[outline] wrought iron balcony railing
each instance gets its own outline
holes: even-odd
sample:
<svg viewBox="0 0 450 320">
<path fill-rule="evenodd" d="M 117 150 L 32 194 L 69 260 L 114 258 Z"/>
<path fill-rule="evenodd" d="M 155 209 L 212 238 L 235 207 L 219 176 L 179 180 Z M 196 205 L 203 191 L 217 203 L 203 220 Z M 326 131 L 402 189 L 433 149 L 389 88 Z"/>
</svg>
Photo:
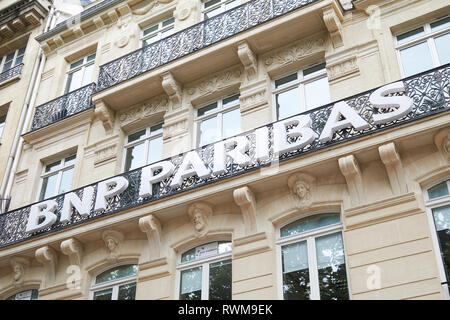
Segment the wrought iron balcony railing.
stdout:
<svg viewBox="0 0 450 320">
<path fill-rule="evenodd" d="M 31 127 L 31 131 L 36 130 L 88 109 L 94 106 L 91 99 L 91 95 L 95 91 L 96 83 L 92 83 L 88 85 L 57 98 L 37 107 L 36 108 Z"/>
<path fill-rule="evenodd" d="M 101 66 L 100 68 L 97 87 L 97 91 L 103 90 L 119 83 L 165 64 L 222 40 L 230 37 L 301 7 L 302 7 L 319 0 L 253 0 L 197 24 L 126 55 Z"/>
<path fill-rule="evenodd" d="M 107 201 L 106 208 L 99 211 L 94 210 L 95 197 L 91 200 L 89 213 L 81 215 L 72 208 L 72 216 L 65 222 L 61 222 L 60 218 L 65 196 L 65 193 L 52 198 L 57 204 L 55 224 L 35 233 L 27 233 L 26 228 L 32 205 L 13 210 L 0 215 L 0 247 L 5 246 L 45 234 L 57 231 L 101 217 L 129 209 L 208 184 L 213 183 L 276 163 L 302 156 L 321 149 L 392 128 L 430 116 L 449 111 L 450 107 L 450 64 L 402 80 L 406 92 L 396 93 L 392 95 L 405 95 L 412 100 L 412 109 L 401 118 L 382 124 L 374 124 L 373 117 L 377 112 L 368 100 L 374 89 L 342 100 L 352 108 L 368 123 L 368 127 L 358 130 L 354 128 L 342 129 L 335 133 L 332 140 L 328 142 L 320 142 L 318 138 L 304 147 L 285 152 L 277 157 L 273 150 L 274 132 L 274 123 L 265 126 L 260 128 L 267 128 L 269 139 L 268 145 L 269 155 L 266 160 L 253 160 L 248 164 L 242 166 L 235 163 L 228 157 L 225 170 L 219 174 L 212 173 L 208 178 L 201 178 L 195 175 L 183 181 L 179 187 L 171 187 L 172 176 L 160 182 L 152 196 L 145 198 L 139 196 L 142 167 L 122 174 L 118 176 L 125 178 L 129 183 L 128 187 L 120 194 L 115 196 Z M 302 113 L 309 116 L 312 122 L 311 128 L 317 135 L 321 133 L 331 113 L 334 103 L 333 103 Z M 214 168 L 214 143 L 194 150 L 203 162 L 210 170 Z M 249 145 L 248 156 L 254 159 L 256 144 L 255 130 L 238 135 L 248 139 Z M 166 160 L 174 165 L 174 174 L 178 170 L 186 154 L 180 154 Z M 84 187 L 73 191 L 79 198 L 83 198 Z M 95 195 L 97 191 L 98 183 L 88 186 L 93 188 Z M 290 138 L 291 143 L 295 142 L 297 138 Z"/>
<path fill-rule="evenodd" d="M 13 77 L 21 74 L 22 70 L 24 64 L 20 64 L 16 66 L 15 66 L 4 72 L 0 73 L 0 83 L 12 78 Z"/>
</svg>

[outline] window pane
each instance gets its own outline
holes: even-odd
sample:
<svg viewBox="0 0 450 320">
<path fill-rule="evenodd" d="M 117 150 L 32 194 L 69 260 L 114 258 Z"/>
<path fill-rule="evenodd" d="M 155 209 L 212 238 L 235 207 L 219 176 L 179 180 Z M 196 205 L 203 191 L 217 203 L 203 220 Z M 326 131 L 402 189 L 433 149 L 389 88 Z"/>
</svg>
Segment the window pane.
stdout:
<svg viewBox="0 0 450 320">
<path fill-rule="evenodd" d="M 56 191 L 57 174 L 50 176 L 43 179 L 43 181 L 39 200 L 43 200 L 48 198 L 54 196 Z"/>
<path fill-rule="evenodd" d="M 129 283 L 131 284 L 127 284 L 119 286 L 118 299 L 119 300 L 135 300 L 136 288 L 136 283 Z"/>
<path fill-rule="evenodd" d="M 450 204 L 439 208 L 436 208 L 432 210 L 436 228 L 442 257 L 446 274 L 447 280 L 449 280 L 450 274 Z"/>
<path fill-rule="evenodd" d="M 162 131 L 162 123 L 155 125 L 150 128 L 150 133 L 151 135 L 161 133 Z"/>
<path fill-rule="evenodd" d="M 407 48 L 400 51 L 403 68 L 405 76 L 408 76 L 422 72 L 433 67 L 431 57 L 428 46 L 426 42 Z"/>
<path fill-rule="evenodd" d="M 435 42 L 439 58 L 439 62 L 441 65 L 445 64 L 450 63 L 450 33 L 445 34 L 439 37 L 435 38 Z"/>
<path fill-rule="evenodd" d="M 123 265 L 106 271 L 97 276 L 96 280 L 96 284 L 114 280 L 121 278 L 130 276 L 138 274 L 137 273 L 138 269 L 137 265 Z"/>
<path fill-rule="evenodd" d="M 15 61 L 14 64 L 14 66 L 16 66 L 22 63 L 23 59 L 24 56 L 22 55 L 20 56 L 18 56 Z"/>
<path fill-rule="evenodd" d="M 450 26 L 450 17 L 449 17 L 442 19 L 433 23 L 431 23 L 431 27 L 433 31 L 435 31 L 443 29 Z"/>
<path fill-rule="evenodd" d="M 148 159 L 147 163 L 150 164 L 158 161 L 161 160 L 162 156 L 163 138 L 161 137 L 156 137 L 158 138 L 151 139 L 149 142 L 149 150 Z"/>
<path fill-rule="evenodd" d="M 225 5 L 225 10 L 228 10 L 237 6 L 241 3 L 240 2 L 239 0 L 234 0 L 227 2 Z"/>
<path fill-rule="evenodd" d="M 216 9 L 213 9 L 205 13 L 205 19 L 207 19 L 215 16 L 221 13 L 222 10 L 221 7 L 217 7 Z"/>
<path fill-rule="evenodd" d="M 86 66 L 84 72 L 83 79 L 80 87 L 83 86 L 87 85 L 92 82 L 92 76 L 94 68 L 94 64 L 89 64 L 91 65 Z"/>
<path fill-rule="evenodd" d="M 316 247 L 320 296 L 321 300 L 345 300 L 349 298 L 346 274 L 345 262 L 343 245 L 341 233 L 334 234 L 323 236 L 316 239 Z"/>
<path fill-rule="evenodd" d="M 128 143 L 139 140 L 140 139 L 144 137 L 146 133 L 146 131 L 145 129 L 135 133 L 128 136 Z"/>
<path fill-rule="evenodd" d="M 28 290 L 17 293 L 5 299 L 8 300 L 37 300 L 38 294 L 38 290 L 36 289 L 31 289 L 33 290 Z"/>
<path fill-rule="evenodd" d="M 432 199 L 448 195 L 449 193 L 449 191 L 447 185 L 447 181 L 445 181 L 441 183 L 429 189 L 428 188 L 428 193 L 429 199 Z"/>
<path fill-rule="evenodd" d="M 104 290 L 95 292 L 93 300 L 112 300 L 112 288 Z"/>
<path fill-rule="evenodd" d="M 275 87 L 277 88 L 281 86 L 291 82 L 295 82 L 298 79 L 297 74 L 297 73 L 290 75 L 275 81 Z"/>
<path fill-rule="evenodd" d="M 90 55 L 87 57 L 87 62 L 94 60 L 95 60 L 96 54 L 97 53 L 94 53 Z"/>
<path fill-rule="evenodd" d="M 200 124 L 200 134 L 199 145 L 202 146 L 216 141 L 217 139 L 217 116 L 214 117 L 209 119 L 203 120 Z"/>
<path fill-rule="evenodd" d="M 221 0 L 213 0 L 205 2 L 204 7 L 207 8 L 208 8 L 214 5 L 215 4 L 220 3 Z"/>
<path fill-rule="evenodd" d="M 81 69 L 69 74 L 68 79 L 68 81 L 66 87 L 66 93 L 71 92 L 81 87 L 82 86 L 83 76 L 83 69 Z"/>
<path fill-rule="evenodd" d="M 145 143 L 141 143 L 137 145 L 132 147 L 127 148 L 126 152 L 125 167 L 125 171 L 129 171 L 145 165 Z"/>
<path fill-rule="evenodd" d="M 435 224 L 437 231 L 447 230 L 450 229 L 450 205 L 448 205 L 441 207 L 432 209 Z"/>
<path fill-rule="evenodd" d="M 239 102 L 239 94 L 223 99 L 223 108 L 226 108 L 233 105 L 237 105 Z"/>
<path fill-rule="evenodd" d="M 319 72 L 325 69 L 325 63 L 323 63 L 303 70 L 303 76 L 305 76 L 305 77 Z"/>
<path fill-rule="evenodd" d="M 202 267 L 195 267 L 197 268 L 192 268 L 181 272 L 180 298 L 180 300 L 201 300 L 202 274 Z"/>
<path fill-rule="evenodd" d="M 329 78 L 325 77 L 305 84 L 305 92 L 306 106 L 307 110 L 310 109 L 328 104 L 331 100 L 329 90 L 328 79 Z"/>
<path fill-rule="evenodd" d="M 300 100 L 299 87 L 294 88 L 276 95 L 277 113 L 277 118 L 278 120 L 282 119 L 287 118 L 296 114 L 300 113 Z"/>
<path fill-rule="evenodd" d="M 58 194 L 61 194 L 67 192 L 71 189 L 73 170 L 75 169 L 71 168 L 64 171 L 63 170 L 62 177 L 59 189 Z"/>
<path fill-rule="evenodd" d="M 172 27 L 170 27 L 162 31 L 161 32 L 161 37 L 164 37 L 171 33 L 172 33 L 172 32 L 174 29 L 173 25 Z"/>
<path fill-rule="evenodd" d="M 76 154 L 72 155 L 66 158 L 65 161 L 64 165 L 66 166 L 70 165 L 74 163 L 76 158 Z"/>
<path fill-rule="evenodd" d="M 337 213 L 332 213 L 330 214 L 323 214 L 305 218 L 296 221 L 287 225 L 280 230 L 281 236 L 282 237 L 290 236 L 294 235 L 310 230 L 338 223 L 340 222 L 340 215 Z"/>
<path fill-rule="evenodd" d="M 424 31 L 423 27 L 416 29 L 397 36 L 397 40 L 398 44 L 406 43 L 407 42 L 423 35 L 424 35 Z"/>
<path fill-rule="evenodd" d="M 195 260 L 196 256 L 196 248 L 194 248 L 182 254 L 181 259 L 182 264 L 184 262 Z"/>
<path fill-rule="evenodd" d="M 220 254 L 228 252 L 232 250 L 232 243 L 230 242 L 219 242 L 218 247 L 218 252 L 216 253 Z"/>
<path fill-rule="evenodd" d="M 167 19 L 162 22 L 162 26 L 164 27 L 170 25 L 174 23 L 174 18 L 172 17 L 168 19 Z"/>
<path fill-rule="evenodd" d="M 310 295 L 310 286 L 309 273 L 307 249 L 306 241 L 301 242 L 288 245 L 282 247 L 282 257 L 283 279 L 283 285 L 284 299 L 293 300 L 302 300 L 309 299 Z"/>
<path fill-rule="evenodd" d="M 81 59 L 77 61 L 70 64 L 70 69 L 71 69 L 81 66 L 83 63 L 84 59 Z"/>
<path fill-rule="evenodd" d="M 154 32 L 158 30 L 158 26 L 160 25 L 156 24 L 158 25 L 155 25 L 144 30 L 144 36 Z"/>
<path fill-rule="evenodd" d="M 232 271 L 232 265 L 231 260 L 227 260 L 219 262 L 210 264 L 209 275 L 209 300 L 231 300 L 231 293 Z"/>
<path fill-rule="evenodd" d="M 241 123 L 240 114 L 240 109 L 236 109 L 231 111 L 230 111 L 223 114 L 222 138 L 226 138 L 237 134 L 240 133 L 240 121 Z"/>
<path fill-rule="evenodd" d="M 59 161 L 56 161 L 50 164 L 46 165 L 45 170 L 45 172 L 55 171 L 60 165 L 61 164 L 61 160 L 57 160 Z"/>
<path fill-rule="evenodd" d="M 197 116 L 200 117 L 204 115 L 210 114 L 214 112 L 217 108 L 217 102 L 215 102 L 209 105 L 198 109 L 198 111 Z"/>
</svg>

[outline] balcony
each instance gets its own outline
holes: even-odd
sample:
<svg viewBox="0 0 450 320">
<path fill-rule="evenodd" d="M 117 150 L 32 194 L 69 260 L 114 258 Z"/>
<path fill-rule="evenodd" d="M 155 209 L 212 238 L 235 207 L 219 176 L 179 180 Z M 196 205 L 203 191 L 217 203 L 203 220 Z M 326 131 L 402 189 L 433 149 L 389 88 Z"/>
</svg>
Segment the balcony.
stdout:
<svg viewBox="0 0 450 320">
<path fill-rule="evenodd" d="M 445 118 L 450 110 L 450 64 L 443 66 L 402 80 L 405 91 L 389 94 L 393 96 L 408 96 L 412 102 L 408 112 L 401 116 L 376 124 L 373 119 L 375 114 L 379 114 L 379 109 L 374 108 L 369 101 L 369 97 L 376 89 L 367 91 L 351 97 L 341 100 L 357 112 L 362 119 L 367 122 L 367 126 L 358 130 L 352 127 L 338 130 L 329 142 L 322 142 L 317 138 L 303 147 L 293 148 L 280 154 L 278 158 L 275 152 L 273 139 L 275 128 L 274 123 L 259 128 L 267 132 L 268 141 L 267 148 L 267 157 L 255 160 L 257 144 L 254 130 L 237 135 L 245 138 L 249 145 L 248 155 L 252 160 L 242 166 L 235 163 L 229 157 L 224 170 L 216 174 L 212 173 L 204 178 L 195 175 L 181 181 L 180 185 L 171 185 L 174 176 L 170 175 L 156 185 L 153 195 L 143 198 L 139 196 L 142 167 L 114 177 L 121 177 L 128 181 L 128 186 L 121 192 L 108 199 L 105 206 L 99 209 L 95 207 L 95 196 L 90 197 L 90 210 L 82 215 L 75 210 L 71 210 L 72 214 L 65 222 L 61 222 L 61 213 L 65 197 L 65 193 L 50 199 L 56 202 L 55 217 L 54 224 L 35 232 L 27 232 L 26 228 L 32 205 L 12 210 L 0 216 L 0 248 L 16 243 L 58 231 L 126 210 L 136 209 L 140 206 L 203 186 L 222 181 L 259 169 L 277 161 L 281 164 L 285 161 L 301 157 L 319 150 L 334 146 L 367 136 L 376 134 L 388 129 L 393 129 L 408 123 L 416 122 L 423 124 L 423 119 L 435 115 L 440 117 L 433 117 L 433 121 L 440 121 L 444 124 L 448 123 Z M 311 128 L 318 137 L 323 130 L 335 103 L 326 105 L 303 113 L 311 118 Z M 214 143 L 194 150 L 207 168 L 213 169 Z M 171 163 L 176 173 L 186 154 L 181 154 L 165 160 Z M 80 188 L 73 191 L 81 200 L 86 189 Z M 91 195 L 96 193 L 98 189 L 98 183 L 90 184 Z M 288 141 L 292 144 L 297 141 L 298 137 L 290 137 Z M 421 130 L 427 130 L 436 124 L 433 122 L 428 129 L 422 125 Z M 394 135 L 388 137 L 393 140 Z"/>
<path fill-rule="evenodd" d="M 94 107 L 91 99 L 91 95 L 95 90 L 95 82 L 57 98 L 37 107 L 36 107 L 30 131 L 34 131 L 84 111 Z"/>
<path fill-rule="evenodd" d="M 101 66 L 98 79 L 97 92 L 103 90 L 180 58 L 259 25 L 320 0 L 253 0 L 248 2 L 172 35 Z"/>
<path fill-rule="evenodd" d="M 22 71 L 24 64 L 22 63 L 4 72 L 0 73 L 0 86 L 4 85 L 6 82 L 13 81 L 13 80 L 18 78 L 20 75 Z"/>
</svg>

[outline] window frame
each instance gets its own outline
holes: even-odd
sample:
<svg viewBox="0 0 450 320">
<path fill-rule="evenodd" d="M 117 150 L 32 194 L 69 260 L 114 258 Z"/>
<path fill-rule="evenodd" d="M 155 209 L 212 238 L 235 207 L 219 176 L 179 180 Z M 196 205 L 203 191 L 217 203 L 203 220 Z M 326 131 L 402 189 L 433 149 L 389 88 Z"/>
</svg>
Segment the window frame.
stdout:
<svg viewBox="0 0 450 320">
<path fill-rule="evenodd" d="M 26 51 L 26 47 L 28 46 L 24 46 L 20 48 L 19 48 L 4 55 L 0 57 L 0 74 L 4 72 L 6 72 L 20 64 L 16 64 L 18 56 L 20 50 L 24 49 L 24 53 L 20 56 L 23 57 L 22 60 L 21 65 L 23 62 Z M 14 55 L 12 60 L 12 64 L 10 68 L 6 70 L 3 70 L 4 65 L 6 61 L 7 56 L 14 52 Z"/>
<path fill-rule="evenodd" d="M 93 82 L 93 77 L 95 73 L 93 69 L 93 71 L 91 75 L 91 79 L 89 83 L 84 85 L 82 85 L 75 89 L 71 91 L 69 91 L 70 86 L 68 81 L 70 76 L 70 74 L 72 74 L 82 69 L 82 80 L 84 77 L 87 66 L 93 65 L 95 66 L 97 56 L 97 52 L 95 50 L 77 59 L 75 59 L 68 63 L 68 68 L 66 72 L 62 95 L 68 94 L 81 88 Z M 72 70 L 71 65 L 80 61 L 81 60 L 83 60 L 83 62 L 80 66 L 74 67 Z M 89 61 L 88 62 L 87 58 L 93 55 L 95 55 L 93 59 Z M 71 78 L 70 83 L 73 82 Z"/>
<path fill-rule="evenodd" d="M 308 267 L 310 282 L 310 300 L 320 300 L 320 292 L 317 266 L 316 243 L 315 239 L 324 236 L 332 234 L 340 233 L 342 238 L 344 256 L 346 267 L 346 274 L 349 299 L 350 301 L 352 299 L 348 264 L 348 259 L 345 245 L 345 241 L 343 229 L 342 216 L 341 212 L 333 212 L 329 211 L 320 211 L 299 217 L 297 216 L 278 226 L 276 230 L 276 242 L 275 240 L 277 263 L 276 261 L 277 273 L 277 291 L 279 300 L 284 300 L 283 281 L 282 248 L 284 246 L 296 243 L 306 242 L 308 257 Z M 281 237 L 281 229 L 289 224 L 299 220 L 324 214 L 330 214 L 332 213 L 339 214 L 340 222 L 306 231 L 296 235 Z"/>
<path fill-rule="evenodd" d="M 446 177 L 434 181 L 426 185 L 422 190 L 424 197 L 425 206 L 427 217 L 428 222 L 431 233 L 431 237 L 433 244 L 434 251 L 438 269 L 439 277 L 443 291 L 445 300 L 450 300 L 450 284 L 444 284 L 445 282 L 450 283 L 450 275 L 448 275 L 449 279 L 447 279 L 443 259 L 441 253 L 441 249 L 438 237 L 434 218 L 432 210 L 436 208 L 442 207 L 450 204 L 450 177 Z M 445 181 L 447 181 L 447 186 L 449 193 L 448 195 L 435 198 L 436 199 L 429 199 L 428 190 L 435 186 L 436 186 Z"/>
<path fill-rule="evenodd" d="M 123 147 L 124 151 L 123 152 L 122 168 L 122 172 L 129 172 L 125 171 L 127 151 L 129 148 L 134 147 L 139 144 L 144 143 L 145 163 L 143 167 L 152 163 L 148 163 L 148 157 L 150 144 L 150 140 L 153 140 L 157 138 L 163 138 L 163 128 L 164 122 L 162 121 L 154 124 L 141 129 L 132 131 L 131 133 L 127 134 L 126 138 L 126 142 Z M 145 134 L 143 138 L 130 142 L 128 142 L 129 136 L 145 129 Z M 151 128 L 157 126 L 161 124 L 161 128 L 160 132 L 151 134 Z M 160 157 L 162 158 L 156 162 L 162 161 L 163 157 L 163 151 Z M 164 148 L 164 141 L 161 146 Z M 131 168 L 129 171 L 136 170 Z"/>
<path fill-rule="evenodd" d="M 3 135 L 3 134 L 6 124 L 8 114 L 7 110 L 4 114 L 0 112 L 0 120 L 3 116 L 5 118 L 3 122 L 0 122 L 0 142 Z"/>
<path fill-rule="evenodd" d="M 164 38 L 166 36 L 168 36 L 174 33 L 175 29 L 175 18 L 172 13 L 171 16 L 166 18 L 161 19 L 154 23 L 147 26 L 143 28 L 142 29 L 140 33 L 140 47 L 143 48 Z M 153 27 L 158 26 L 157 30 L 150 33 L 146 35 L 144 35 L 145 31 Z M 156 35 L 155 40 L 145 45 L 144 44 L 145 41 L 153 36 L 154 35 Z M 162 26 L 164 22 L 171 19 L 173 19 L 172 23 L 166 26 Z M 171 32 L 165 33 L 168 30 L 172 30 Z M 165 32 L 164 36 L 163 38 L 163 32 L 164 34 Z"/>
<path fill-rule="evenodd" d="M 57 191 L 55 195 L 47 198 L 40 199 L 44 180 L 46 178 L 54 175 L 58 175 L 55 185 L 55 190 L 59 190 L 62 178 L 62 173 L 67 170 L 72 168 L 74 174 L 77 156 L 76 152 L 63 157 L 59 158 L 60 164 L 57 169 L 53 171 L 45 172 L 46 167 L 51 164 L 56 162 L 59 160 L 49 161 L 45 162 L 41 171 L 40 180 L 39 191 L 37 195 L 37 201 L 43 201 L 62 194 Z M 66 165 L 66 159 L 75 155 L 74 161 L 72 164 Z M 70 190 L 72 190 L 73 182 L 73 173 L 72 175 L 72 180 Z"/>
<path fill-rule="evenodd" d="M 416 25 L 412 27 L 393 34 L 395 48 L 398 64 L 400 68 L 401 77 L 403 78 L 408 77 L 405 75 L 403 63 L 401 57 L 400 51 L 418 45 L 422 43 L 427 43 L 428 51 L 429 51 L 432 63 L 432 68 L 438 67 L 442 65 L 439 60 L 438 52 L 435 43 L 434 39 L 444 35 L 450 33 L 450 26 L 447 27 L 440 30 L 432 31 L 431 24 L 450 17 L 450 15 L 445 15 L 432 20 L 424 24 Z M 423 28 L 424 34 L 406 42 L 399 45 L 398 37 L 406 33 L 407 33 L 420 28 Z M 425 70 L 421 72 L 425 72 Z"/>
<path fill-rule="evenodd" d="M 224 139 L 223 134 L 223 114 L 231 111 L 239 109 L 240 119 L 242 122 L 242 116 L 240 110 L 240 92 L 235 93 L 237 92 L 218 99 L 212 100 L 196 108 L 195 112 L 195 116 L 194 123 L 195 121 L 194 132 L 194 148 L 200 148 L 209 144 L 200 145 L 201 140 L 200 137 L 201 131 L 200 126 L 203 121 L 208 120 L 217 116 L 217 138 L 211 143 L 215 143 Z M 199 116 L 198 115 L 199 110 L 212 104 L 217 102 L 217 109 L 213 112 L 205 115 Z M 236 103 L 229 106 L 223 108 L 223 101 L 234 96 L 238 96 Z M 242 124 L 240 121 L 240 133 L 242 132 Z M 235 135 L 229 136 L 231 137 Z"/>
<path fill-rule="evenodd" d="M 323 78 L 327 78 L 328 87 L 330 98 L 329 104 L 331 101 L 331 96 L 330 85 L 328 80 L 328 76 L 326 68 L 326 61 L 321 62 L 312 64 L 305 67 L 292 72 L 283 73 L 283 75 L 273 78 L 271 82 L 272 96 L 272 102 L 273 108 L 272 115 L 276 122 L 277 121 L 287 119 L 297 114 L 303 113 L 321 106 L 315 106 L 309 109 L 306 108 L 306 104 L 305 85 L 321 79 Z M 277 95 L 290 90 L 297 87 L 299 91 L 300 99 L 300 105 L 299 107 L 300 111 L 291 116 L 284 118 L 278 118 Z M 275 82 L 282 79 L 295 74 L 297 75 L 297 80 L 286 83 L 277 88 Z M 324 65 L 323 69 L 316 71 L 308 75 L 304 76 L 303 73 L 306 70 L 322 65 Z"/>
<path fill-rule="evenodd" d="M 179 253 L 177 258 L 176 273 L 175 298 L 176 300 L 180 300 L 181 276 L 182 271 L 183 271 L 197 267 L 202 267 L 202 273 L 201 300 L 209 300 L 209 276 L 210 265 L 214 263 L 229 260 L 231 260 L 231 264 L 233 264 L 232 256 L 233 246 L 233 242 L 230 240 L 216 240 L 214 241 L 207 242 L 197 245 L 191 246 Z M 214 242 L 230 242 L 232 246 L 230 251 L 220 254 L 213 255 L 203 258 L 196 260 L 185 262 L 181 262 L 182 255 L 187 252 L 199 246 L 208 244 Z M 208 281 L 204 281 L 206 278 Z"/>
<path fill-rule="evenodd" d="M 31 295 L 30 299 L 25 300 L 21 299 L 20 300 L 14 299 L 14 301 L 28 301 L 39 300 L 39 289 L 37 288 L 21 288 L 17 291 L 18 290 L 14 291 L 16 293 L 11 294 L 1 300 L 13 300 L 8 298 L 10 298 L 24 292 L 31 291 Z M 33 291 L 35 291 L 37 295 L 36 298 L 37 299 L 32 299 L 33 295 Z"/>
<path fill-rule="evenodd" d="M 139 271 L 138 263 L 134 262 L 127 261 L 103 268 L 94 275 L 91 280 L 91 284 L 89 290 L 89 300 L 94 300 L 94 296 L 95 292 L 102 291 L 111 288 L 113 289 L 111 295 L 111 301 L 118 301 L 118 290 L 121 285 L 128 284 L 134 282 L 136 283 L 136 289 L 138 283 L 137 279 Z M 104 272 L 119 267 L 126 265 L 136 265 L 138 269 L 135 275 L 125 277 L 110 281 L 107 281 L 103 283 L 97 284 L 95 282 L 98 276 Z"/>
<path fill-rule="evenodd" d="M 225 8 L 227 3 L 234 1 L 235 0 L 221 0 L 217 3 L 211 6 L 212 7 L 205 8 L 205 3 L 209 2 L 214 0 L 207 1 L 209 0 L 202 0 L 201 15 L 202 21 L 204 21 L 208 19 L 210 19 L 227 11 Z M 211 11 L 216 9 L 220 7 L 220 12 L 212 17 L 208 18 L 205 17 L 205 14 L 210 11 Z M 238 6 L 243 4 L 243 0 L 236 0 L 240 3 L 235 6 L 231 8 L 239 7 Z M 227 9 L 230 10 L 232 9 Z"/>
</svg>

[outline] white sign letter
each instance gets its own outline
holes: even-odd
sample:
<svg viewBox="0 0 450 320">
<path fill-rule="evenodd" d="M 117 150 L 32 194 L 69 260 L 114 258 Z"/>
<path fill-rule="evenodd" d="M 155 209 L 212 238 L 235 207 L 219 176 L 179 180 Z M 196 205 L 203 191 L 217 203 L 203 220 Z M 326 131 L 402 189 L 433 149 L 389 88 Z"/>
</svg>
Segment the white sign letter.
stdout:
<svg viewBox="0 0 450 320">
<path fill-rule="evenodd" d="M 396 110 L 384 113 L 373 114 L 374 124 L 382 124 L 399 119 L 408 114 L 412 109 L 413 103 L 412 99 L 406 96 L 395 96 L 387 97 L 387 95 L 394 93 L 404 92 L 405 90 L 403 82 L 399 81 L 382 87 L 376 90 L 370 95 L 369 100 L 374 107 L 380 111 L 393 108 Z"/>
<path fill-rule="evenodd" d="M 200 158 L 196 151 L 190 151 L 185 155 L 183 160 L 176 173 L 170 185 L 172 188 L 176 188 L 182 185 L 183 179 L 196 175 L 202 179 L 208 178 L 211 174 L 210 170 L 206 167 Z"/>
<path fill-rule="evenodd" d="M 265 161 L 269 159 L 269 132 L 267 126 L 263 127 L 262 127 L 255 130 L 256 142 L 256 154 L 255 156 L 257 161 Z"/>
<path fill-rule="evenodd" d="M 279 121 L 273 125 L 274 135 L 274 151 L 275 155 L 279 155 L 296 149 L 300 149 L 312 143 L 316 137 L 315 132 L 310 128 L 311 124 L 311 118 L 307 115 L 300 115 L 284 120 Z M 299 137 L 296 142 L 288 143 L 288 138 L 294 138 Z M 287 131 L 288 127 L 294 125 L 295 127 Z"/>
<path fill-rule="evenodd" d="M 153 193 L 152 194 L 153 185 L 160 182 L 165 179 L 169 177 L 172 173 L 174 169 L 174 165 L 169 161 L 162 161 L 152 165 L 147 166 L 142 169 L 141 175 L 141 179 L 139 191 L 139 196 L 143 198 L 147 197 L 151 197 Z M 156 174 L 153 173 L 158 170 L 162 170 Z"/>
<path fill-rule="evenodd" d="M 98 183 L 97 188 L 97 196 L 95 204 L 95 211 L 101 211 L 106 210 L 106 200 L 111 198 L 122 193 L 128 187 L 129 183 L 127 179 L 121 176 L 118 176 L 105 181 L 103 181 Z"/>
<path fill-rule="evenodd" d="M 232 158 L 233 162 L 241 166 L 244 166 L 250 164 L 250 157 L 246 153 L 249 149 L 249 140 L 244 136 L 238 136 L 230 138 L 224 141 L 219 142 L 214 145 L 214 164 L 213 173 L 216 175 L 224 173 L 226 170 L 226 154 Z"/>
<path fill-rule="evenodd" d="M 82 217 L 88 216 L 90 212 L 90 209 L 93 198 L 94 193 L 94 189 L 91 185 L 83 189 L 83 193 L 82 200 L 73 192 L 67 193 L 64 198 L 64 202 L 62 211 L 60 219 L 60 222 L 64 223 L 70 221 L 73 207 L 75 208 Z"/>
<path fill-rule="evenodd" d="M 34 232 L 42 230 L 53 225 L 56 221 L 57 217 L 54 212 L 57 208 L 57 204 L 55 200 L 48 200 L 31 206 L 30 213 L 27 224 L 26 228 L 26 232 Z M 39 222 L 43 217 L 43 221 Z"/>
</svg>

